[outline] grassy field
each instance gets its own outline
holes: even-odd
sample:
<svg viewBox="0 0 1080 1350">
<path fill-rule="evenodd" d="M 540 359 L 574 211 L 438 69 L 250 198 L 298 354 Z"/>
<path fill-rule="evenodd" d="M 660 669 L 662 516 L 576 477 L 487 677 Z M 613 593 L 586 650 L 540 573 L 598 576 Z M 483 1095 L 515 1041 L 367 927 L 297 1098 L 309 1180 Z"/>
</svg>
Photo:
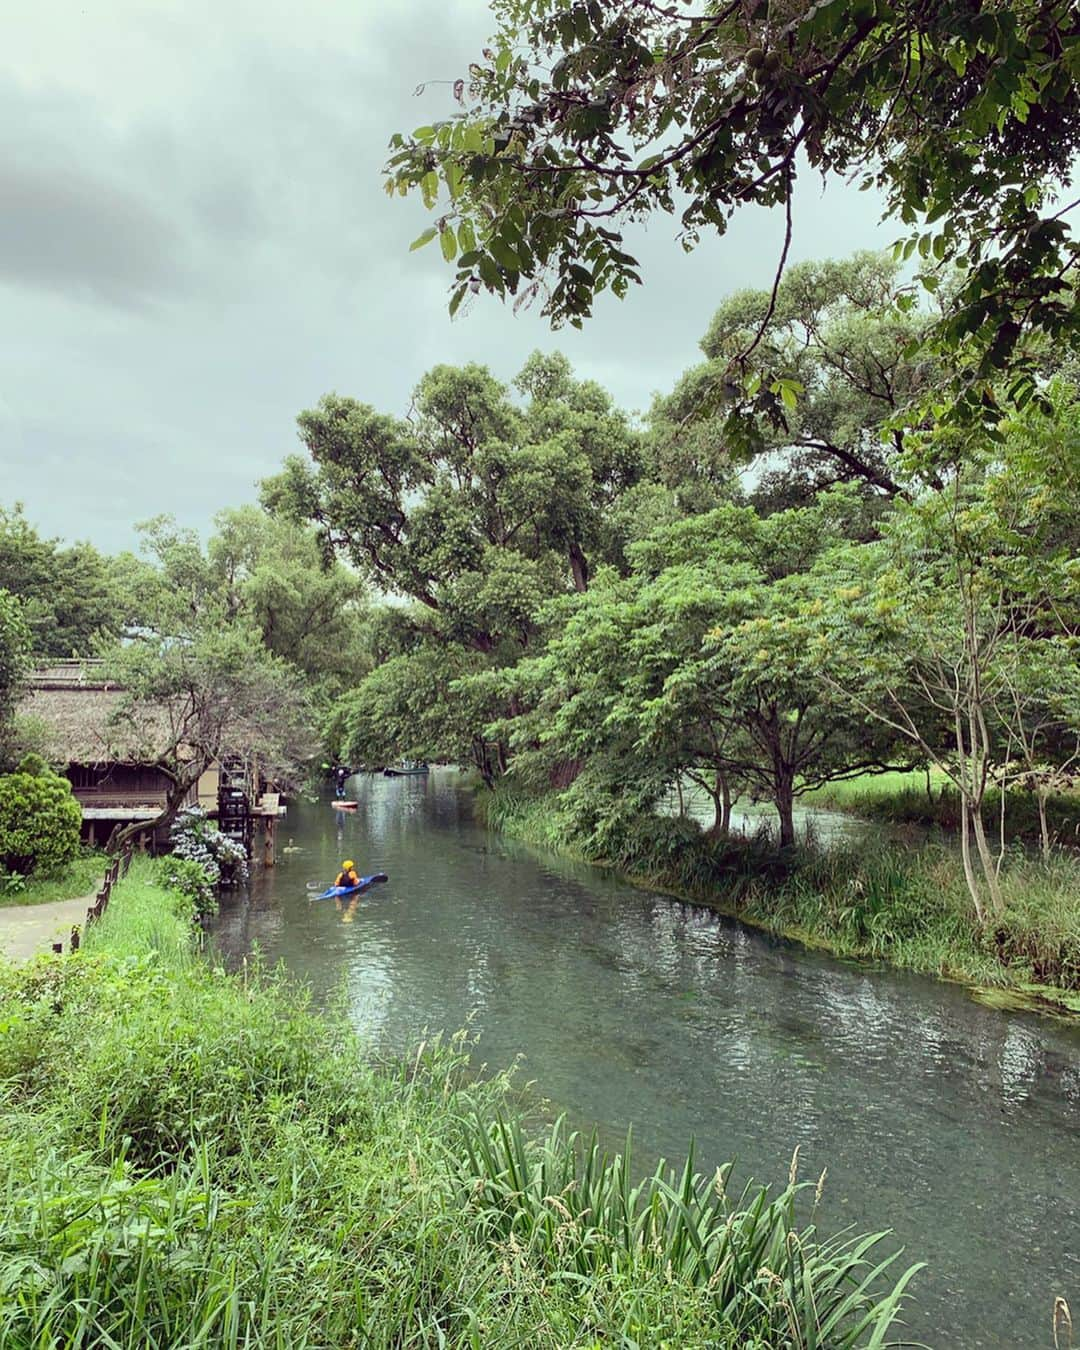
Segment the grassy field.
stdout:
<svg viewBox="0 0 1080 1350">
<path fill-rule="evenodd" d="M 711 906 L 747 921 L 851 957 L 867 958 L 1011 992 L 1020 1000 L 1044 1000 L 1063 1010 L 1080 1011 L 1080 860 L 1061 850 L 1045 862 L 1015 848 L 1002 870 L 1005 910 L 984 926 L 976 922 L 956 849 L 945 844 L 913 848 L 883 845 L 880 840 L 779 852 L 767 838 L 710 841 L 692 819 L 645 818 L 603 840 L 580 836 L 555 794 L 531 799 L 501 792 L 479 799 L 489 824 L 521 838 L 589 860 L 611 864 L 631 879 Z"/>
<path fill-rule="evenodd" d="M 109 860 L 102 854 L 85 854 L 75 858 L 59 874 L 42 876 L 35 875 L 12 882 L 6 876 L 0 875 L 0 907 L 30 905 L 77 898 L 95 892 L 100 884 Z"/>
<path fill-rule="evenodd" d="M 916 824 L 951 831 L 958 830 L 960 821 L 958 795 L 942 774 L 931 771 L 928 788 L 926 772 L 917 770 L 861 776 L 851 780 L 834 783 L 807 793 L 800 799 L 805 803 L 848 812 L 883 822 Z M 1071 847 L 1080 846 L 1080 794 L 1053 794 L 1048 803 L 1048 824 L 1055 843 Z M 1007 839 L 1033 842 L 1039 838 L 1039 825 L 1036 803 L 1030 794 L 1014 791 L 1007 796 L 1005 818 Z M 983 815 L 988 830 L 996 833 L 1000 825 L 1001 795 L 992 788 L 986 794 Z"/>
<path fill-rule="evenodd" d="M 726 1170 L 700 1178 L 689 1170 L 635 1179 L 620 1161 L 556 1126 L 544 1140 L 528 1140 L 514 1118 L 507 1078 L 478 1082 L 467 1075 L 464 1039 L 429 1042 L 402 1063 L 373 1066 L 353 1034 L 344 1008 L 324 1020 L 294 986 L 254 969 L 232 977 L 212 968 L 194 951 L 190 915 L 138 859 L 79 953 L 0 972 L 0 1343 L 6 1350 L 89 1349 L 290 1350 L 601 1346 L 848 1349 L 888 1345 L 908 1272 L 890 1263 L 888 1237 L 825 1237 L 814 1230 L 815 1190 L 790 1177 L 771 1191 L 728 1192 Z"/>
<path fill-rule="evenodd" d="M 927 774 L 921 770 L 895 770 L 880 774 L 865 774 L 855 778 L 830 784 L 806 793 L 800 800 L 839 809 L 857 809 L 860 804 L 872 801 L 881 801 L 921 794 L 928 803 L 930 799 L 927 792 Z M 940 792 L 945 779 L 935 771 L 930 772 L 930 789 L 935 798 Z"/>
</svg>

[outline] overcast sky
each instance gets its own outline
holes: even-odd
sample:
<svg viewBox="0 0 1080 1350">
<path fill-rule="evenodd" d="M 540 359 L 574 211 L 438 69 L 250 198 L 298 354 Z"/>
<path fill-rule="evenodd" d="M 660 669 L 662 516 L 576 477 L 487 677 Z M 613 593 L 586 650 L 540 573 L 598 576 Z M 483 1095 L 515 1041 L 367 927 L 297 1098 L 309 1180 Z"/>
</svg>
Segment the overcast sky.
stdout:
<svg viewBox="0 0 1080 1350">
<path fill-rule="evenodd" d="M 297 446 L 294 416 L 331 389 L 401 413 L 419 376 L 434 363 L 479 360 L 509 379 L 534 347 L 565 349 L 580 373 L 600 380 L 628 408 L 641 409 L 698 356 L 697 344 L 718 301 L 733 289 L 770 282 L 783 222 L 760 211 L 687 257 L 676 242 L 674 222 L 657 218 L 636 245 L 646 283 L 621 303 L 608 297 L 584 332 L 550 332 L 538 313 L 517 314 L 484 296 L 452 323 L 446 316 L 447 270 L 435 246 L 410 255 L 407 246 L 429 220 L 420 202 L 386 197 L 380 174 L 390 134 L 434 120 L 452 109 L 448 83 L 413 94 L 420 81 L 451 81 L 464 72 L 492 26 L 483 0 L 104 0 L 0 0 L 5 32 L 0 54 L 0 278 L 4 314 L 0 382 L 0 504 L 21 501 L 46 533 L 89 539 L 110 551 L 132 545 L 132 523 L 164 510 L 202 529 L 219 508 L 253 500 L 256 482 Z M 879 225 L 876 201 L 854 190 L 806 182 L 797 197 L 794 260 L 889 244 L 897 228 Z"/>
</svg>

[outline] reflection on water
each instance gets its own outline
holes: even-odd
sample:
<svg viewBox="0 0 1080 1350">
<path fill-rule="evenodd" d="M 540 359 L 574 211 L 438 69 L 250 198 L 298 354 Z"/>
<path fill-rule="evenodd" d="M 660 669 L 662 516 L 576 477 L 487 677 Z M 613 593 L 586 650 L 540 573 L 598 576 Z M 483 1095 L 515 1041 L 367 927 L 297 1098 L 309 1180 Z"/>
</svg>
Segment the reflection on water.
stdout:
<svg viewBox="0 0 1080 1350">
<path fill-rule="evenodd" d="M 929 1261 L 910 1322 L 912 1332 L 937 1347 L 1045 1346 L 1055 1293 L 1080 1306 L 1080 1173 L 1075 1132 L 1080 1115 L 1080 1032 L 1047 1020 L 987 1010 L 954 986 L 829 959 L 477 829 L 455 774 L 440 770 L 426 779 L 355 778 L 360 810 L 345 817 L 324 803 L 291 805 L 285 830 L 299 850 L 256 879 L 250 896 L 224 901 L 217 941 L 236 959 L 256 944 L 270 961 L 282 960 L 325 1002 L 345 985 L 356 1026 L 379 1049 L 403 1050 L 427 1029 L 456 1030 L 474 1012 L 482 1059 L 501 1066 L 524 1054 L 524 1073 L 557 1108 L 617 1140 L 632 1122 L 639 1154 L 679 1158 L 693 1136 L 703 1169 L 735 1156 L 741 1175 L 781 1181 L 797 1144 L 806 1177 L 828 1167 L 823 1226 L 893 1227 L 910 1258 Z M 326 884 L 347 856 L 365 872 L 386 871 L 391 882 L 368 893 L 353 912 L 310 898 L 308 883 Z"/>
</svg>

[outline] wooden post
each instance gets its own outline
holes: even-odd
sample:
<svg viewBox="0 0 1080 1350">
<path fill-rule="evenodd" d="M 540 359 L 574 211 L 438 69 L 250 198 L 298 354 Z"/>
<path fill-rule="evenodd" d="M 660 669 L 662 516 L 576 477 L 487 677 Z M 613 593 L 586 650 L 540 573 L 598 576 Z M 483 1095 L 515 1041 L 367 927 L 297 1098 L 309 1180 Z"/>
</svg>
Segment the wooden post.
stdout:
<svg viewBox="0 0 1080 1350">
<path fill-rule="evenodd" d="M 96 848 L 96 821 L 92 819 L 88 823 L 88 844 L 91 849 Z"/>
<path fill-rule="evenodd" d="M 78 926 L 73 926 L 71 930 L 70 945 L 70 950 L 75 951 L 79 949 L 80 943 L 80 930 Z"/>
<path fill-rule="evenodd" d="M 264 821 L 264 865 L 272 868 L 275 864 L 275 832 L 276 818 L 272 816 L 265 816 Z"/>
</svg>

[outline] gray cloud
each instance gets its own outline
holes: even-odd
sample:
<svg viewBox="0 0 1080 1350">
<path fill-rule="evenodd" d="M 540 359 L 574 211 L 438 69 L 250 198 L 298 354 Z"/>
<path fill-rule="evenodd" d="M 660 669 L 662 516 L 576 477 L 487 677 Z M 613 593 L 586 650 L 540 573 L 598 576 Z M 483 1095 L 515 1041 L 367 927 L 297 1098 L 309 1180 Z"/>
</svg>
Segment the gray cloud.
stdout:
<svg viewBox="0 0 1080 1350">
<path fill-rule="evenodd" d="M 445 316 L 448 273 L 436 249 L 406 251 L 429 218 L 419 202 L 386 197 L 381 172 L 390 135 L 448 112 L 450 84 L 484 42 L 492 19 L 482 0 L 417 0 L 405 7 L 366 0 L 200 0 L 112 0 L 106 8 L 75 14 L 65 0 L 40 0 L 9 26 L 0 60 L 0 285 L 6 321 L 0 332 L 0 500 L 25 499 L 31 515 L 52 531 L 120 547 L 131 544 L 130 522 L 166 509 L 201 527 L 218 508 L 252 499 L 254 484 L 295 447 L 294 415 L 331 388 L 401 412 L 422 372 L 437 361 L 481 360 L 508 379 L 534 347 L 562 347 L 582 373 L 602 381 L 627 406 L 641 409 L 698 356 L 697 342 L 722 296 L 740 286 L 768 283 L 781 241 L 781 221 L 763 214 L 740 219 L 728 235 L 684 256 L 672 221 L 657 219 L 633 238 L 648 283 L 622 303 L 605 298 L 586 331 L 551 334 L 537 311 L 517 315 L 483 297 L 453 323 Z M 794 257 L 833 255 L 886 243 L 873 199 L 850 191 L 821 194 L 808 183 L 797 199 Z"/>
<path fill-rule="evenodd" d="M 0 164 L 0 199 L 5 204 L 0 216 L 0 276 L 10 281 L 50 288 L 107 302 L 140 303 L 159 290 L 174 290 L 180 280 L 179 239 L 173 227 L 136 196 L 92 176 L 57 172 L 44 167 L 27 168 Z"/>
</svg>

